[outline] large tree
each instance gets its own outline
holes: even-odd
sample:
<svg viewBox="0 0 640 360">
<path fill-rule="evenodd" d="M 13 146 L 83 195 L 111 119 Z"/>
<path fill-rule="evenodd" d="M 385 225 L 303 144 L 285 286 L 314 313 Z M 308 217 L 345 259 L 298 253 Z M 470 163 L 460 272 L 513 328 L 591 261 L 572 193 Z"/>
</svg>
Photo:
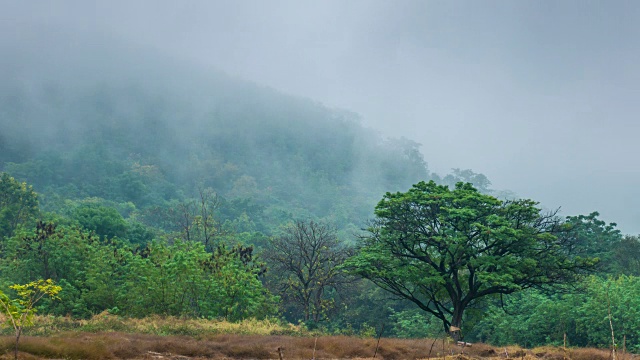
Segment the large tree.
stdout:
<svg viewBox="0 0 640 360">
<path fill-rule="evenodd" d="M 583 270 L 591 270 L 598 260 L 575 256 L 571 253 L 573 237 L 556 236 L 566 228 L 554 213 L 544 214 L 533 200 L 502 201 L 481 193 L 469 183 L 458 183 L 453 190 L 432 181 L 417 183 L 408 192 L 387 193 L 375 208 L 376 218 L 362 239 L 360 251 L 345 264 L 355 274 L 368 279 L 396 296 L 410 300 L 423 310 L 441 320 L 445 330 L 457 339 L 465 310 L 486 296 L 508 294 L 528 288 L 542 288 L 574 282 Z"/>
</svg>

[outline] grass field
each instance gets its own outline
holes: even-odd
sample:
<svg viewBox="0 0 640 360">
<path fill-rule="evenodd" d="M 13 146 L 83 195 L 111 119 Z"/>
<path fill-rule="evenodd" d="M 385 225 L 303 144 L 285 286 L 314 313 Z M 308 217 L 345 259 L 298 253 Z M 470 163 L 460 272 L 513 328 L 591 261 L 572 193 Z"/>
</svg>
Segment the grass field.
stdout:
<svg viewBox="0 0 640 360">
<path fill-rule="evenodd" d="M 526 349 L 514 346 L 500 348 L 482 344 L 474 344 L 470 347 L 461 347 L 439 339 L 399 339 L 381 338 L 377 351 L 378 339 L 342 336 L 326 336 L 310 333 L 302 328 L 271 321 L 247 321 L 235 324 L 222 321 L 194 320 L 155 317 L 143 319 L 124 319 L 110 314 L 101 314 L 90 320 L 74 320 L 66 318 L 41 317 L 36 320 L 36 326 L 30 329 L 20 342 L 20 359 L 258 359 L 279 359 L 278 347 L 284 359 L 372 359 L 375 353 L 377 359 L 502 359 L 607 360 L 612 355 L 607 350 L 576 348 L 567 349 L 550 347 Z M 6 331 L 0 339 L 0 359 L 13 359 L 13 338 Z M 638 360 L 640 356 L 618 353 L 618 360 Z"/>
</svg>

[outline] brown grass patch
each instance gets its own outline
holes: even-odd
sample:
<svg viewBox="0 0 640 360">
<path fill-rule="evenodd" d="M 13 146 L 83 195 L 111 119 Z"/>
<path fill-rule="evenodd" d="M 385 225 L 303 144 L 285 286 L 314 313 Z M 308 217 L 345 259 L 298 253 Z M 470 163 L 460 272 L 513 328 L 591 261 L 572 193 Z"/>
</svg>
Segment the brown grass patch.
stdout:
<svg viewBox="0 0 640 360">
<path fill-rule="evenodd" d="M 316 347 L 315 359 L 371 359 L 375 351 L 377 340 L 343 336 L 322 336 L 317 338 L 311 337 L 277 335 L 265 336 L 261 335 L 213 334 L 200 338 L 188 336 L 164 336 L 149 334 L 134 334 L 117 332 L 89 333 L 70 332 L 46 337 L 29 336 L 22 338 L 20 346 L 20 359 L 171 359 L 278 359 L 277 347 L 283 348 L 284 359 L 311 359 L 313 355 L 314 343 Z M 475 344 L 471 347 L 460 347 L 443 340 L 413 339 L 394 339 L 382 338 L 376 359 L 388 360 L 393 359 L 472 360 L 522 359 L 526 360 L 559 359 L 585 360 L 609 360 L 608 350 L 588 349 L 567 349 L 566 355 L 562 348 L 544 347 L 528 350 L 516 346 L 500 347 L 493 347 L 483 344 Z M 12 359 L 13 338 L 4 335 L 0 340 L 0 359 Z M 628 354 L 625 360 L 640 359 Z"/>
<path fill-rule="evenodd" d="M 42 358 L 49 359 L 53 358 L 97 360 L 110 358 L 110 353 L 107 345 L 102 341 L 89 338 L 83 338 L 71 337 L 65 338 L 53 337 L 49 338 L 41 337 L 23 337 L 20 341 L 19 346 L 20 358 L 35 358 Z M 12 355 L 14 350 L 14 338 L 2 338 L 0 342 L 0 352 Z"/>
</svg>

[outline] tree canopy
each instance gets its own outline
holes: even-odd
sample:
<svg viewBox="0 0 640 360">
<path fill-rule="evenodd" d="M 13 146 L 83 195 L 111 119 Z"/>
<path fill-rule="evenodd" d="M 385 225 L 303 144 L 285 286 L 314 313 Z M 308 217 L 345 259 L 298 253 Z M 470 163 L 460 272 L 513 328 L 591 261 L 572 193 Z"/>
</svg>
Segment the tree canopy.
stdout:
<svg viewBox="0 0 640 360">
<path fill-rule="evenodd" d="M 432 181 L 417 183 L 408 192 L 387 193 L 375 208 L 376 219 L 362 238 L 360 252 L 346 263 L 347 268 L 395 295 L 410 300 L 423 310 L 441 320 L 447 333 L 451 333 L 462 325 L 464 311 L 489 295 L 509 294 L 528 288 L 541 288 L 571 283 L 585 270 L 593 269 L 598 259 L 575 256 L 571 253 L 573 237 L 558 237 L 566 228 L 554 213 L 543 213 L 533 200 L 502 201 L 481 193 L 469 183 L 458 183 L 453 190 Z"/>
<path fill-rule="evenodd" d="M 20 182 L 16 180 L 8 174 L 4 172 L 0 174 L 0 241 L 4 238 L 12 236 L 17 226 L 25 222 L 36 215 L 38 211 L 38 201 L 37 196 L 32 187 L 24 182 Z"/>
</svg>

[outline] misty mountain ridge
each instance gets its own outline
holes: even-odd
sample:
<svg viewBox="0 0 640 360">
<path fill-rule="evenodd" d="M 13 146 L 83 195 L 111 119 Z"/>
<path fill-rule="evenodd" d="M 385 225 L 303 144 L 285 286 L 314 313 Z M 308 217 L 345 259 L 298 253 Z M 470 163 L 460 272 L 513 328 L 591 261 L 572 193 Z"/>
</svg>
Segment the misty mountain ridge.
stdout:
<svg viewBox="0 0 640 360">
<path fill-rule="evenodd" d="M 226 199 L 251 201 L 276 224 L 291 218 L 314 217 L 325 219 L 341 227 L 352 226 L 357 229 L 372 215 L 373 207 L 385 192 L 405 190 L 420 180 L 434 179 L 452 183 L 461 178 L 442 178 L 430 172 L 417 143 L 405 138 L 387 138 L 361 124 L 357 115 L 348 111 L 330 108 L 308 99 L 292 96 L 214 71 L 208 71 L 149 52 L 143 53 L 126 46 L 76 42 L 71 44 L 45 41 L 36 53 L 33 46 L 13 47 L 3 44 L 3 52 L 16 55 L 2 61 L 2 73 L 7 80 L 0 87 L 0 169 L 32 184 L 42 194 L 41 203 L 45 209 L 59 208 L 65 199 L 101 198 L 114 203 L 132 203 L 139 210 L 193 197 L 199 188 L 210 188 Z M 482 174 L 458 172 L 487 190 L 490 183 Z M 72 59 L 65 54 L 77 54 Z"/>
</svg>

